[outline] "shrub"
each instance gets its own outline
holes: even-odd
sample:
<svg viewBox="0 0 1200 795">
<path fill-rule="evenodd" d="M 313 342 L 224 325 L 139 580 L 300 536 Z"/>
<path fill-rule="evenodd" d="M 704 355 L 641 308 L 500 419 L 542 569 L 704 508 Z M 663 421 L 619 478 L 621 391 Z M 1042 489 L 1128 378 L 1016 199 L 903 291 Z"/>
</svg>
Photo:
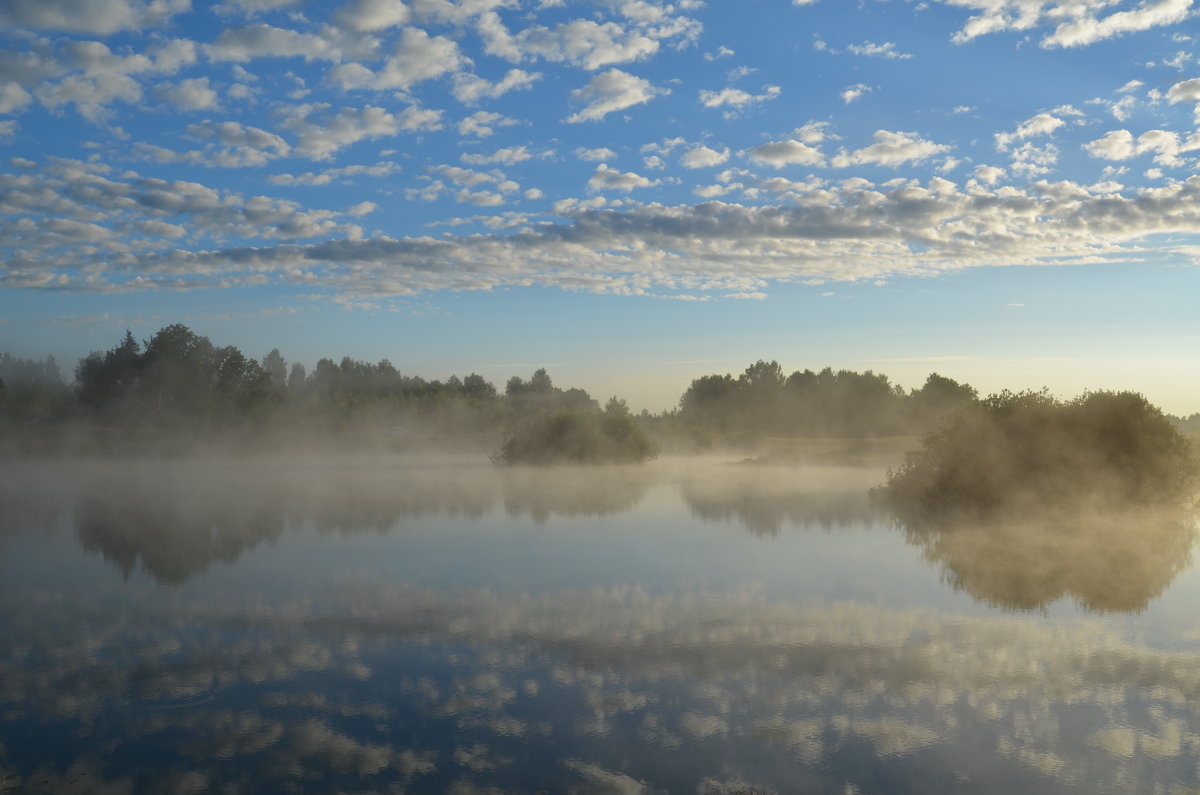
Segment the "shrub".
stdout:
<svg viewBox="0 0 1200 795">
<path fill-rule="evenodd" d="M 616 413 L 578 412 L 564 411 L 540 415 L 525 422 L 508 433 L 495 460 L 505 464 L 603 463 L 635 463 L 645 461 L 657 454 L 656 447 L 631 416 Z"/>
<path fill-rule="evenodd" d="M 890 473 L 879 493 L 897 511 L 926 517 L 959 511 L 985 512 L 1015 508 L 1076 507 L 1084 503 L 1129 506 L 1177 503 L 1194 498 L 1198 469 L 1189 444 L 1160 411 L 1139 394 L 1127 392 L 1092 392 L 1068 402 L 1060 402 L 1043 391 L 997 394 L 956 415 L 942 429 L 924 438 L 922 449 L 908 454 L 905 465 Z"/>
</svg>

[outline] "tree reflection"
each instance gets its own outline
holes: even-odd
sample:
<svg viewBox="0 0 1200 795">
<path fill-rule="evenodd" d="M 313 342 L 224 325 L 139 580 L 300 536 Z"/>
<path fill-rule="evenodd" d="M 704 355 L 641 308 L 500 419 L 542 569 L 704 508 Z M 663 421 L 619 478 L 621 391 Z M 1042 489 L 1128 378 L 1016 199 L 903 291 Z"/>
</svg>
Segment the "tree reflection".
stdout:
<svg viewBox="0 0 1200 795">
<path fill-rule="evenodd" d="M 1178 575 L 1190 567 L 1197 526 L 1195 513 L 1182 509 L 1147 509 L 1036 517 L 1016 516 L 981 519 L 943 519 L 924 521 L 909 519 L 901 523 L 908 541 L 921 549 L 926 560 L 941 567 L 946 581 L 957 590 L 965 591 L 978 601 L 1011 610 L 1036 610 L 1069 596 L 1089 612 L 1137 612 L 1145 609 Z"/>
<path fill-rule="evenodd" d="M 286 518 L 281 506 L 274 508 L 252 499 L 253 494 L 222 491 L 218 493 L 193 493 L 185 495 L 169 491 L 135 496 L 127 492 L 88 493 L 80 497 L 76 505 L 76 533 L 83 550 L 98 552 L 127 578 L 138 569 L 144 570 L 160 582 L 178 585 L 217 562 L 231 563 L 264 541 L 277 539 L 285 530 Z"/>
<path fill-rule="evenodd" d="M 422 517 L 461 517 L 474 522 L 501 509 L 512 517 L 528 516 L 540 525 L 555 517 L 602 516 L 628 511 L 644 497 L 650 480 L 627 467 L 567 468 L 560 470 L 497 470 L 487 466 L 429 468 L 359 463 L 315 468 L 208 467 L 179 463 L 135 468 L 125 473 L 92 473 L 54 491 L 30 492 L 22 502 L 9 502 L 0 512 L 0 529 L 9 524 L 50 528 L 70 504 L 77 538 L 85 550 L 98 553 L 127 577 L 141 570 L 160 582 L 177 585 L 218 563 L 230 564 L 264 542 L 274 542 L 286 531 L 308 528 L 322 534 L 403 533 Z"/>
<path fill-rule="evenodd" d="M 681 493 L 694 516 L 706 521 L 737 521 L 755 536 L 776 536 L 787 526 L 831 530 L 870 523 L 879 517 L 879 510 L 871 504 L 866 491 L 870 470 L 829 468 L 810 470 L 799 468 L 775 468 L 749 465 L 723 468 L 718 475 L 685 479 L 681 485 Z"/>
</svg>

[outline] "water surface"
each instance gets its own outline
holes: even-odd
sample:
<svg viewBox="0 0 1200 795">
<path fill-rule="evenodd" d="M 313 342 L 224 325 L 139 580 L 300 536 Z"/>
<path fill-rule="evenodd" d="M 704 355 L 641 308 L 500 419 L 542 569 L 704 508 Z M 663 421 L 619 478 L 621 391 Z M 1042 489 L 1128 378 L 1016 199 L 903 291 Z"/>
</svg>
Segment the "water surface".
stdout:
<svg viewBox="0 0 1200 795">
<path fill-rule="evenodd" d="M 123 465 L 25 465 L 7 468 L 0 492 L 0 792 L 832 792 L 1186 792 L 1200 787 L 1200 622 L 1194 617 L 1200 582 L 1190 564 L 1195 525 L 1186 517 L 1159 514 L 968 526 L 900 526 L 873 510 L 865 494 L 882 473 L 846 467 L 755 467 L 714 461 L 568 470 L 497 470 L 476 459 L 349 458 L 316 462 L 146 462 Z"/>
</svg>

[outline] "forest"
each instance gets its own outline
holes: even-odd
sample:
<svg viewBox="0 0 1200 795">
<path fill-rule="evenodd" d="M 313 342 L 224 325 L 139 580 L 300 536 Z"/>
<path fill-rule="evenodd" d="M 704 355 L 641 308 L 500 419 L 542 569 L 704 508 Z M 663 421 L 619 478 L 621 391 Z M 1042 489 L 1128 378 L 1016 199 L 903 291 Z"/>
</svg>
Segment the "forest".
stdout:
<svg viewBox="0 0 1200 795">
<path fill-rule="evenodd" d="M 141 342 L 128 330 L 111 348 L 84 356 L 67 376 L 52 356 L 42 360 L 0 355 L 0 454 L 111 454 L 330 449 L 392 451 L 435 447 L 442 450 L 487 451 L 503 462 L 570 460 L 643 460 L 659 451 L 682 452 L 751 447 L 767 438 L 816 439 L 865 439 L 928 434 L 963 408 L 981 403 L 975 388 L 933 372 L 920 388 L 905 390 L 880 372 L 824 369 L 785 373 L 777 361 L 756 361 L 739 374 L 710 374 L 695 378 L 670 411 L 632 413 L 618 396 L 603 405 L 582 389 L 557 387 L 545 369 L 508 379 L 502 389 L 475 373 L 435 381 L 400 372 L 388 359 L 373 363 L 352 358 L 320 359 L 310 373 L 302 363 L 290 363 L 277 348 L 256 359 L 233 346 L 218 346 L 182 324 L 171 324 Z M 1200 423 L 1200 416 L 1167 419 L 1184 431 Z M 547 446 L 568 452 L 547 455 Z"/>
</svg>

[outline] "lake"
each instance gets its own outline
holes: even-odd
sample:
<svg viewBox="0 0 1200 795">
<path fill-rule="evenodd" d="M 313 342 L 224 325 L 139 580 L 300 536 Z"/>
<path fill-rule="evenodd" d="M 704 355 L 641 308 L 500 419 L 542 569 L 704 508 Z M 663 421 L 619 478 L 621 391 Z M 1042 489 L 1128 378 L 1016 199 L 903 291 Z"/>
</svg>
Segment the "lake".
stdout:
<svg viewBox="0 0 1200 795">
<path fill-rule="evenodd" d="M 718 460 L 665 460 L 634 468 L 496 469 L 483 458 L 461 457 L 6 464 L 0 489 L 0 792 L 840 793 L 1192 792 L 1200 785 L 1200 580 L 1192 566 L 1195 519 L 1163 513 L 975 525 L 902 527 L 873 507 L 866 494 L 884 473 L 850 466 L 757 466 Z"/>
</svg>

